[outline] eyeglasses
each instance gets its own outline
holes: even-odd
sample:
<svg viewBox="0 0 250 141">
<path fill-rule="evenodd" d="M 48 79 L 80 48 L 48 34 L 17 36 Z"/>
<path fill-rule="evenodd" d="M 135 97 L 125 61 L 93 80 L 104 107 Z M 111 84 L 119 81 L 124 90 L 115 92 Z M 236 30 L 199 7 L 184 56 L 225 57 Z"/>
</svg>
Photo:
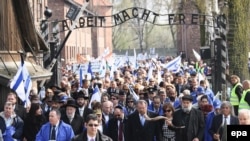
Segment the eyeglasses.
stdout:
<svg viewBox="0 0 250 141">
<path fill-rule="evenodd" d="M 165 110 L 165 112 L 171 112 L 171 110 Z"/>
<path fill-rule="evenodd" d="M 88 124 L 89 127 L 97 127 L 99 125 L 97 124 Z"/>
<path fill-rule="evenodd" d="M 133 101 L 128 101 L 128 103 L 133 103 Z"/>
</svg>

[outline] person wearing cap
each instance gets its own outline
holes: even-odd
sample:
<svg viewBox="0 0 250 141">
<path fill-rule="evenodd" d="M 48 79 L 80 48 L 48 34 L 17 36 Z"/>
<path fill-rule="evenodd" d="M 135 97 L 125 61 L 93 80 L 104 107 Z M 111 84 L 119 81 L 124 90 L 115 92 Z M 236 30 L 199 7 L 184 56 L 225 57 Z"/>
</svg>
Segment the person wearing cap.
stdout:
<svg viewBox="0 0 250 141">
<path fill-rule="evenodd" d="M 62 121 L 63 121 L 68 124 L 71 125 L 71 126 L 73 130 L 75 135 L 80 134 L 82 132 L 84 123 L 83 120 L 83 119 L 80 115 L 76 114 L 76 110 L 78 107 L 76 104 L 75 100 L 73 99 L 69 99 L 66 104 L 65 106 L 66 110 L 66 115 L 62 115 Z"/>
<path fill-rule="evenodd" d="M 113 140 L 109 137 L 101 133 L 99 129 L 98 131 L 99 122 L 98 124 L 98 116 L 95 114 L 90 114 L 86 117 L 85 124 L 86 130 L 85 130 L 81 133 L 75 136 L 71 141 L 111 141 Z"/>
<path fill-rule="evenodd" d="M 67 141 L 71 140 L 74 136 L 74 134 L 73 130 L 71 126 L 65 123 L 61 120 L 61 114 L 59 110 L 57 109 L 52 109 L 49 114 L 49 122 L 45 123 L 41 128 L 36 136 L 36 141 L 49 141 L 47 140 Z"/>
<path fill-rule="evenodd" d="M 209 131 L 210 134 L 213 138 L 213 140 L 222 140 L 222 141 L 227 139 L 227 135 L 223 127 L 227 125 L 238 125 L 239 123 L 239 121 L 237 117 L 232 114 L 233 110 L 232 104 L 228 101 L 223 101 L 220 108 L 222 113 L 215 116 L 214 117 L 212 121 L 212 123 L 211 127 Z"/>
<path fill-rule="evenodd" d="M 148 104 L 148 105 L 152 105 L 153 101 L 153 99 L 156 95 L 157 89 L 156 89 L 153 87 L 148 87 L 147 91 L 148 91 L 147 95 L 148 93 L 146 101 Z"/>
<path fill-rule="evenodd" d="M 173 125 L 171 128 L 176 131 L 176 141 L 202 141 L 204 133 L 205 124 L 204 122 L 204 118 L 202 112 L 199 110 L 192 108 L 192 105 L 193 97 L 189 95 L 184 95 L 182 98 L 182 104 L 181 102 L 182 108 L 179 110 L 175 111 L 173 115 L 173 119 L 172 123 Z"/>
<path fill-rule="evenodd" d="M 206 121 L 205 132 L 204 137 L 204 141 L 211 141 L 213 140 L 212 137 L 209 132 L 210 129 L 212 124 L 212 119 L 213 121 L 214 116 L 220 114 L 220 110 L 221 102 L 219 99 L 214 99 L 213 104 L 213 111 L 208 113 L 207 116 Z"/>
<path fill-rule="evenodd" d="M 127 141 L 126 136 L 127 138 L 126 133 L 126 128 L 125 128 L 127 120 L 127 117 L 125 116 L 124 109 L 122 106 L 119 105 L 114 108 L 114 118 L 110 119 L 108 124 L 108 128 L 107 135 L 114 141 Z"/>
<path fill-rule="evenodd" d="M 88 98 L 85 93 L 85 91 L 79 91 L 76 96 L 76 103 L 78 107 L 76 110 L 76 114 L 81 116 L 83 119 L 84 120 L 86 119 L 87 115 L 93 113 L 92 109 L 88 108 L 88 106 L 86 106 L 86 100 L 88 100 Z"/>
<path fill-rule="evenodd" d="M 239 104 L 242 96 L 243 90 L 242 84 L 240 82 L 240 78 L 236 75 L 231 75 L 230 79 L 232 86 L 230 100 L 229 100 L 233 106 L 233 110 L 236 116 L 237 115 L 238 115 Z"/>
</svg>

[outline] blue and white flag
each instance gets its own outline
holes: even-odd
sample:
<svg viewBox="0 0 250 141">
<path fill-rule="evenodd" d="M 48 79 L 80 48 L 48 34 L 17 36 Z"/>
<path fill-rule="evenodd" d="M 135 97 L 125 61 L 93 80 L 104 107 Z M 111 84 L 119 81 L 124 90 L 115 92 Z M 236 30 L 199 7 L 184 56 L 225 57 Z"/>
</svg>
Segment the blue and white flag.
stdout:
<svg viewBox="0 0 250 141">
<path fill-rule="evenodd" d="M 87 107 L 92 108 L 91 103 L 94 101 L 101 102 L 101 94 L 99 90 L 98 86 L 95 86 L 93 93 L 93 94 L 89 103 L 89 106 Z"/>
<path fill-rule="evenodd" d="M 10 88 L 15 91 L 20 99 L 24 102 L 25 102 L 25 106 L 29 101 L 29 94 L 32 87 L 32 83 L 31 78 L 28 71 L 26 67 L 22 56 L 21 57 L 21 65 L 20 65 L 16 74 L 10 84 Z"/>
<path fill-rule="evenodd" d="M 87 72 L 88 73 L 92 76 L 93 76 L 92 65 L 91 67 L 91 62 L 89 62 Z"/>
<path fill-rule="evenodd" d="M 153 78 L 153 64 L 151 62 L 151 65 L 149 67 L 147 79 L 147 82 L 149 82 L 149 79 Z"/>
<path fill-rule="evenodd" d="M 133 97 L 134 100 L 137 101 L 139 100 L 139 97 L 134 91 L 131 87 L 132 86 L 128 86 L 130 93 Z"/>
<path fill-rule="evenodd" d="M 169 70 L 167 71 L 173 71 L 171 72 L 175 73 L 179 72 L 181 65 L 181 56 L 179 56 L 169 62 L 163 67 Z"/>
<path fill-rule="evenodd" d="M 163 80 L 161 74 L 161 72 L 158 68 L 157 74 L 157 78 L 158 84 L 159 86 L 160 82 L 164 81 Z"/>
<path fill-rule="evenodd" d="M 194 55 L 197 61 L 200 61 L 201 60 L 201 56 L 197 53 L 199 52 L 196 52 L 193 48 L 192 50 Z"/>
<path fill-rule="evenodd" d="M 81 65 L 80 68 L 80 72 L 79 70 L 80 80 L 80 87 L 82 87 L 83 74 L 83 70 Z"/>
</svg>

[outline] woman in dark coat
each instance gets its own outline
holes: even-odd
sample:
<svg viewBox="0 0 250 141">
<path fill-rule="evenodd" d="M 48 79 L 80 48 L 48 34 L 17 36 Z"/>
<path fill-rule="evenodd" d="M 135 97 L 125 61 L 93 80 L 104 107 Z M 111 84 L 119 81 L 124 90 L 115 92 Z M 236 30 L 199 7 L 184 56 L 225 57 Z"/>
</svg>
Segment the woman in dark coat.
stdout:
<svg viewBox="0 0 250 141">
<path fill-rule="evenodd" d="M 169 126 L 171 126 L 173 117 L 174 109 L 174 107 L 169 103 L 165 103 L 163 106 L 163 112 L 164 112 L 163 116 L 167 118 L 160 120 L 160 124 L 162 136 L 162 141 L 175 141 L 175 131 L 171 129 L 169 129 Z"/>
<path fill-rule="evenodd" d="M 27 117 L 26 118 L 24 122 L 24 137 L 25 137 L 27 141 L 35 141 L 36 135 L 40 129 L 43 124 L 46 123 L 46 119 L 44 115 L 42 114 L 42 110 L 40 104 L 38 103 L 32 103 Z"/>
</svg>

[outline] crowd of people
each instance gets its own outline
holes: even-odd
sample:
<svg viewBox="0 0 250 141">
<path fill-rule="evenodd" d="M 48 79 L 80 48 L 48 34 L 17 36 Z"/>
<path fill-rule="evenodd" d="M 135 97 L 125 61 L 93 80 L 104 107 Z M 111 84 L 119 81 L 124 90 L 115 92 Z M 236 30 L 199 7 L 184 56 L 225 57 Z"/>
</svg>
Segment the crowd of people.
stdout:
<svg viewBox="0 0 250 141">
<path fill-rule="evenodd" d="M 199 66 L 194 65 L 187 68 L 182 68 L 182 72 L 173 73 L 161 67 L 157 67 L 153 70 L 152 77 L 148 78 L 149 68 L 141 66 L 135 69 L 128 65 L 124 65 L 113 72 L 107 71 L 104 78 L 100 78 L 96 72 L 89 80 L 86 74 L 81 81 L 78 74 L 74 74 L 72 70 L 63 70 L 64 74 L 59 85 L 52 85 L 46 88 L 45 98 L 39 94 L 37 89 L 33 88 L 30 93 L 30 106 L 25 108 L 23 105 L 18 104 L 18 97 L 16 93 L 10 92 L 7 97 L 6 102 L 0 115 L 0 140 L 9 141 L 46 141 L 50 140 L 65 141 L 153 141 L 201 141 L 226 140 L 226 125 L 250 125 L 250 80 L 245 80 L 241 83 L 239 77 L 235 75 L 231 76 L 232 89 L 230 101 L 221 101 L 216 97 L 207 80 L 198 78 L 199 73 L 205 74 Z M 100 96 L 100 101 L 92 99 L 97 96 Z"/>
</svg>

